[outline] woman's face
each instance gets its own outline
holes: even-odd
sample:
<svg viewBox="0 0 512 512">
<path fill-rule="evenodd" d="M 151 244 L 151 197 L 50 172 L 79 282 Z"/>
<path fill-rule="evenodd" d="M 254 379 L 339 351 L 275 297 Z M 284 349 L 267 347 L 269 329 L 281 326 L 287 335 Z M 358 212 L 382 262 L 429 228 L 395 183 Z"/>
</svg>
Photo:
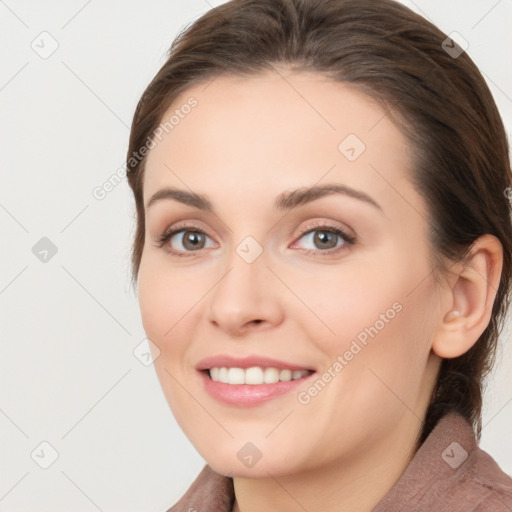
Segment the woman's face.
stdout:
<svg viewBox="0 0 512 512">
<path fill-rule="evenodd" d="M 161 122 L 169 121 L 147 156 L 144 189 L 146 239 L 138 277 L 140 306 L 145 333 L 155 345 L 155 367 L 166 398 L 180 426 L 205 460 L 218 472 L 243 477 L 262 477 L 283 475 L 389 452 L 390 447 L 399 446 L 406 434 L 419 431 L 440 361 L 430 350 L 440 309 L 437 290 L 432 278 L 427 235 L 429 216 L 423 200 L 410 183 L 412 160 L 408 143 L 383 110 L 362 93 L 316 74 L 282 72 L 247 78 L 219 77 L 210 84 L 190 87 L 173 104 Z M 172 229 L 179 230 L 159 247 L 158 240 Z M 165 188 L 181 192 L 164 194 Z"/>
</svg>

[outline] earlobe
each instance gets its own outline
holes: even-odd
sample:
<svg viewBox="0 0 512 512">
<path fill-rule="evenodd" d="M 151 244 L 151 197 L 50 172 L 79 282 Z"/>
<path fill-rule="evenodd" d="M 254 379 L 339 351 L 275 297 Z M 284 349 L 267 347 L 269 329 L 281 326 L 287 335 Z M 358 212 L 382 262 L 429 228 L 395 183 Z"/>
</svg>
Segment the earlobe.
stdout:
<svg viewBox="0 0 512 512">
<path fill-rule="evenodd" d="M 499 285 L 503 262 L 503 251 L 501 243 L 494 235 L 486 234 L 477 239 L 472 246 L 466 259 L 455 267 L 457 276 L 452 286 L 448 287 L 445 293 L 450 294 L 446 301 L 452 304 L 450 310 L 446 312 L 440 322 L 431 348 L 437 356 L 444 358 L 452 358 L 460 356 L 469 350 L 477 341 L 489 323 L 493 305 Z"/>
</svg>

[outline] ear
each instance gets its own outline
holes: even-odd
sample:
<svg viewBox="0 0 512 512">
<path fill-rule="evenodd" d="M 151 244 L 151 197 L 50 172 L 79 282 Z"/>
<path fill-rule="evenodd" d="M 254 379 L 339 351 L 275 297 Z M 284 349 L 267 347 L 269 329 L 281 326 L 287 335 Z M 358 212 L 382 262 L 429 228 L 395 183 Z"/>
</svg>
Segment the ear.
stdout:
<svg viewBox="0 0 512 512">
<path fill-rule="evenodd" d="M 494 235 L 486 234 L 478 238 L 471 247 L 466 260 L 453 266 L 452 271 L 455 277 L 446 291 L 448 295 L 447 302 L 452 304 L 450 309 L 442 313 L 444 317 L 434 338 L 432 349 L 440 358 L 451 358 L 458 357 L 468 351 L 477 341 L 489 323 L 491 317 L 492 309 L 499 285 L 503 263 L 503 249 L 499 240 Z"/>
</svg>

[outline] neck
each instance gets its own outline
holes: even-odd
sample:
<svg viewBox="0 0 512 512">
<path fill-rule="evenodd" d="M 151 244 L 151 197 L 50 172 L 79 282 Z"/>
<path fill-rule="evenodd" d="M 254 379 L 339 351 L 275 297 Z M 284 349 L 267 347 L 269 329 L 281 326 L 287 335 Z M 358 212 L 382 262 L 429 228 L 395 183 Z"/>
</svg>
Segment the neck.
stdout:
<svg viewBox="0 0 512 512">
<path fill-rule="evenodd" d="M 327 465 L 304 472 L 258 479 L 234 477 L 235 504 L 232 512 L 258 512 L 262 510 L 269 512 L 302 512 L 306 510 L 321 510 L 325 512 L 370 512 L 400 478 L 416 452 L 418 439 L 422 425 L 421 421 L 410 411 L 406 411 L 399 426 L 390 430 L 386 436 L 379 439 L 378 444 L 363 447 L 352 459 L 339 458 Z"/>
</svg>

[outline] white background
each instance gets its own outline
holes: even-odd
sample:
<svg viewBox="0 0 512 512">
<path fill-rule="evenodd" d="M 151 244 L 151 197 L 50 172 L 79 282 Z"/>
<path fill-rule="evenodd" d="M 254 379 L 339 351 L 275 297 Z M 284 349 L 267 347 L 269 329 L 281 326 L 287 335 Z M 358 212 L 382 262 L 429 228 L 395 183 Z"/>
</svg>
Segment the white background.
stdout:
<svg viewBox="0 0 512 512">
<path fill-rule="evenodd" d="M 143 365 L 132 353 L 144 338 L 136 296 L 129 286 L 130 243 L 134 228 L 134 208 L 131 193 L 125 179 L 101 201 L 94 198 L 92 192 L 123 166 L 133 112 L 141 93 L 165 60 L 165 53 L 180 29 L 220 2 L 202 0 L 66 1 L 5 0 L 0 2 L 0 130 L 1 152 L 0 224 L 1 240 L 0 290 L 0 510 L 4 512 L 67 511 L 163 511 L 170 507 L 186 490 L 205 463 L 175 423 L 152 367 Z M 510 60 L 512 13 L 511 0 L 447 1 L 418 0 L 405 3 L 431 20 L 447 33 L 458 31 L 469 43 L 468 52 L 485 75 L 510 133 L 512 124 L 512 68 Z M 512 356 L 510 330 L 501 337 L 506 346 L 499 354 L 497 373 L 486 397 L 482 446 L 512 476 Z M 44 60 L 30 46 L 44 30 L 59 44 L 57 50 Z M 43 237 L 49 238 L 59 251 L 46 263 L 40 262 L 31 249 Z M 58 459 L 47 469 L 42 469 L 31 456 L 42 463 L 52 455 L 44 440 L 58 452 Z"/>
</svg>

